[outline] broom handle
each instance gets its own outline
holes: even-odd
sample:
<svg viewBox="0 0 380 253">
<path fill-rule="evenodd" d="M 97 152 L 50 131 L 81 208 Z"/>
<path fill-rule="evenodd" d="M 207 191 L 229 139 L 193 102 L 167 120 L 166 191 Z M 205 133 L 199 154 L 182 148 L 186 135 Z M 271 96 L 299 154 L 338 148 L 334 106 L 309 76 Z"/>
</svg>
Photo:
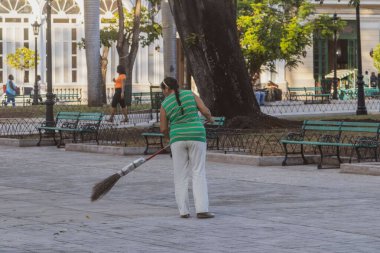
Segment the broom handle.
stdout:
<svg viewBox="0 0 380 253">
<path fill-rule="evenodd" d="M 168 145 L 163 148 L 157 151 L 151 155 L 147 158 L 144 160 L 147 161 L 153 158 L 162 152 L 169 147 L 171 146 L 169 145 Z"/>
</svg>

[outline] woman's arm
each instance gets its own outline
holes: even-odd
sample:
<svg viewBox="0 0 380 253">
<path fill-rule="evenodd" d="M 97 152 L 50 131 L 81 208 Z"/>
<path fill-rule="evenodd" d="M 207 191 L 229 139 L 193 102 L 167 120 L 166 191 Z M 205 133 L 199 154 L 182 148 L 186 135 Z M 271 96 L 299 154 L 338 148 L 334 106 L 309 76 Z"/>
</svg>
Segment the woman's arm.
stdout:
<svg viewBox="0 0 380 253">
<path fill-rule="evenodd" d="M 161 105 L 160 112 L 160 132 L 167 136 L 168 134 L 168 123 L 165 110 L 164 110 L 162 106 Z"/>
<path fill-rule="evenodd" d="M 201 113 L 206 119 L 209 122 L 213 122 L 212 116 L 210 110 L 206 107 L 204 103 L 200 97 L 193 93 L 193 94 L 195 98 L 196 104 L 197 102 L 197 107 L 198 109 Z"/>
<path fill-rule="evenodd" d="M 122 89 L 121 94 L 122 99 L 124 97 L 125 89 L 126 76 L 124 76 L 121 81 L 122 82 L 121 89 Z"/>
</svg>

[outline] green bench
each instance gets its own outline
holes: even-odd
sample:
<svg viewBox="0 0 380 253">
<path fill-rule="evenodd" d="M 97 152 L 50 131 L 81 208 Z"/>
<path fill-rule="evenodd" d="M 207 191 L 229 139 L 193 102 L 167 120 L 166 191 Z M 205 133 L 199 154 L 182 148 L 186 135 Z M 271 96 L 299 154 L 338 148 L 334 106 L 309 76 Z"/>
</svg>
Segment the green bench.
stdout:
<svg viewBox="0 0 380 253">
<path fill-rule="evenodd" d="M 63 146 L 64 142 L 65 134 L 72 136 L 73 142 L 77 142 L 77 137 L 79 134 L 82 142 L 85 135 L 90 136 L 99 144 L 98 134 L 103 115 L 102 113 L 80 112 L 58 112 L 55 121 L 51 124 L 47 124 L 47 122 L 43 122 L 38 128 L 40 139 L 36 146 L 39 146 L 44 134 L 52 136 L 57 147 Z M 59 140 L 57 143 L 56 136 L 57 132 L 59 136 Z"/>
<path fill-rule="evenodd" d="M 143 132 L 141 135 L 144 137 L 146 145 L 144 152 L 145 155 L 149 153 L 148 152 L 149 148 L 153 146 L 155 147 L 159 147 L 160 149 L 164 148 L 163 143 L 164 134 L 160 132 L 160 130 L 159 126 L 155 126 L 150 127 L 148 131 L 149 132 Z"/>
<path fill-rule="evenodd" d="M 201 116 L 201 119 L 204 124 L 206 130 L 207 148 L 209 148 L 215 146 L 216 146 L 216 149 L 219 150 L 219 141 L 220 141 L 218 133 L 218 131 L 219 133 L 224 126 L 225 124 L 225 117 L 223 116 L 216 117 L 212 117 L 214 121 L 215 122 L 207 122 L 205 117 Z M 212 145 L 214 144 L 215 141 L 216 143 L 216 145 Z"/>
<path fill-rule="evenodd" d="M 320 121 L 306 120 L 303 124 L 300 132 L 293 133 L 289 133 L 279 141 L 284 146 L 285 157 L 282 163 L 283 166 L 287 165 L 288 154 L 301 154 L 304 164 L 308 164 L 304 154 L 304 146 L 309 145 L 318 148 L 320 155 L 320 160 L 318 165 L 318 169 L 321 169 L 323 165 L 323 159 L 326 157 L 337 157 L 339 164 L 342 163 L 340 155 L 340 148 L 350 148 L 351 150 L 349 162 L 350 164 L 355 151 L 359 163 L 361 159 L 360 149 L 371 150 L 374 154 L 373 158 L 377 161 L 377 151 L 379 144 L 380 123 L 362 122 L 351 122 L 329 121 Z M 293 145 L 300 146 L 300 152 L 289 152 L 288 145 Z M 323 147 L 333 147 L 333 153 L 329 155 L 324 154 Z M 352 137 L 350 138 L 342 135 L 348 135 Z"/>
<path fill-rule="evenodd" d="M 144 132 L 141 134 L 144 138 L 145 139 L 146 147 L 144 151 L 144 155 L 148 153 L 149 147 L 155 146 L 160 148 L 164 148 L 163 143 L 164 134 L 159 132 L 159 126 L 155 126 L 150 127 L 148 132 Z M 217 130 L 221 127 L 224 126 L 225 121 L 225 117 L 213 117 L 214 121 L 215 122 L 206 122 L 205 118 L 201 116 L 201 119 L 205 126 L 206 130 L 206 139 L 209 140 L 216 140 L 216 145 L 218 150 L 219 148 L 219 138 L 217 134 Z"/>
<path fill-rule="evenodd" d="M 330 99 L 331 95 L 330 93 L 324 93 L 323 88 L 321 87 L 316 87 L 312 86 L 314 87 L 288 87 L 288 94 L 289 100 L 299 100 L 299 96 L 300 97 L 304 98 L 305 102 L 305 104 L 322 103 L 330 103 Z"/>
</svg>

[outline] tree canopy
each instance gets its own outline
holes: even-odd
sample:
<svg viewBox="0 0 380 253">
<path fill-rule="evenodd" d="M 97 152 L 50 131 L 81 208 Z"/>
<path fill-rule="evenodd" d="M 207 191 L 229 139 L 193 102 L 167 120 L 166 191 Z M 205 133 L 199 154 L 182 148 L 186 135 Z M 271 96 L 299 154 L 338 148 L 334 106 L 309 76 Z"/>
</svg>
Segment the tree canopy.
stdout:
<svg viewBox="0 0 380 253">
<path fill-rule="evenodd" d="M 287 67 L 292 68 L 297 67 L 302 61 L 304 53 L 307 47 L 311 45 L 313 40 L 313 33 L 324 38 L 331 38 L 334 29 L 341 30 L 346 24 L 339 19 L 333 23 L 333 17 L 325 15 L 315 16 L 315 8 L 313 4 L 306 0 L 238 0 L 238 17 L 237 22 L 240 38 L 240 42 L 247 65 L 251 76 L 260 72 L 261 68 L 265 67 L 272 71 L 275 71 L 275 60 L 284 60 Z"/>
</svg>

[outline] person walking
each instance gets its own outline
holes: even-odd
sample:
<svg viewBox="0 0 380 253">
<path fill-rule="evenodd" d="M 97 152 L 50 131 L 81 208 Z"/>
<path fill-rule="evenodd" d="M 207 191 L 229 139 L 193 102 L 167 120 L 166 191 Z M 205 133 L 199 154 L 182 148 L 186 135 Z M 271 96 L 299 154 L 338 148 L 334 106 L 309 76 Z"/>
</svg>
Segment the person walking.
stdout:
<svg viewBox="0 0 380 253">
<path fill-rule="evenodd" d="M 7 107 L 8 103 L 12 102 L 12 106 L 14 107 L 16 106 L 15 101 L 16 91 L 17 87 L 13 80 L 15 79 L 11 73 L 8 77 L 8 79 L 6 85 L 6 93 L 7 99 L 5 103 L 5 107 L 6 105 Z"/>
<path fill-rule="evenodd" d="M 112 110 L 110 118 L 106 121 L 111 122 L 113 122 L 116 111 L 117 105 L 119 104 L 122 109 L 123 115 L 124 113 L 124 120 L 120 121 L 122 122 L 128 122 L 128 116 L 126 104 L 125 99 L 125 87 L 126 73 L 124 68 L 122 65 L 118 65 L 117 68 L 118 77 L 113 79 L 115 83 L 115 92 L 111 102 Z"/>
<path fill-rule="evenodd" d="M 174 175 L 175 196 L 181 219 L 190 217 L 188 188 L 190 176 L 192 179 L 192 184 L 193 194 L 197 218 L 213 218 L 214 214 L 209 211 L 208 190 L 207 185 L 205 168 L 206 152 L 207 147 L 206 142 L 206 132 L 204 127 L 198 114 L 198 109 L 206 120 L 212 122 L 213 120 L 210 111 L 199 97 L 190 91 L 186 90 L 180 90 L 177 80 L 167 76 L 162 82 L 160 86 L 165 97 L 160 109 L 160 131 L 167 135 L 169 132 L 171 150 L 173 159 Z"/>
<path fill-rule="evenodd" d="M 370 82 L 370 78 L 368 70 L 367 72 L 366 70 L 363 78 L 363 80 L 365 87 L 369 87 Z"/>
<path fill-rule="evenodd" d="M 370 78 L 370 84 L 371 88 L 377 88 L 377 86 L 378 80 L 376 75 L 375 72 L 372 72 Z"/>
</svg>

